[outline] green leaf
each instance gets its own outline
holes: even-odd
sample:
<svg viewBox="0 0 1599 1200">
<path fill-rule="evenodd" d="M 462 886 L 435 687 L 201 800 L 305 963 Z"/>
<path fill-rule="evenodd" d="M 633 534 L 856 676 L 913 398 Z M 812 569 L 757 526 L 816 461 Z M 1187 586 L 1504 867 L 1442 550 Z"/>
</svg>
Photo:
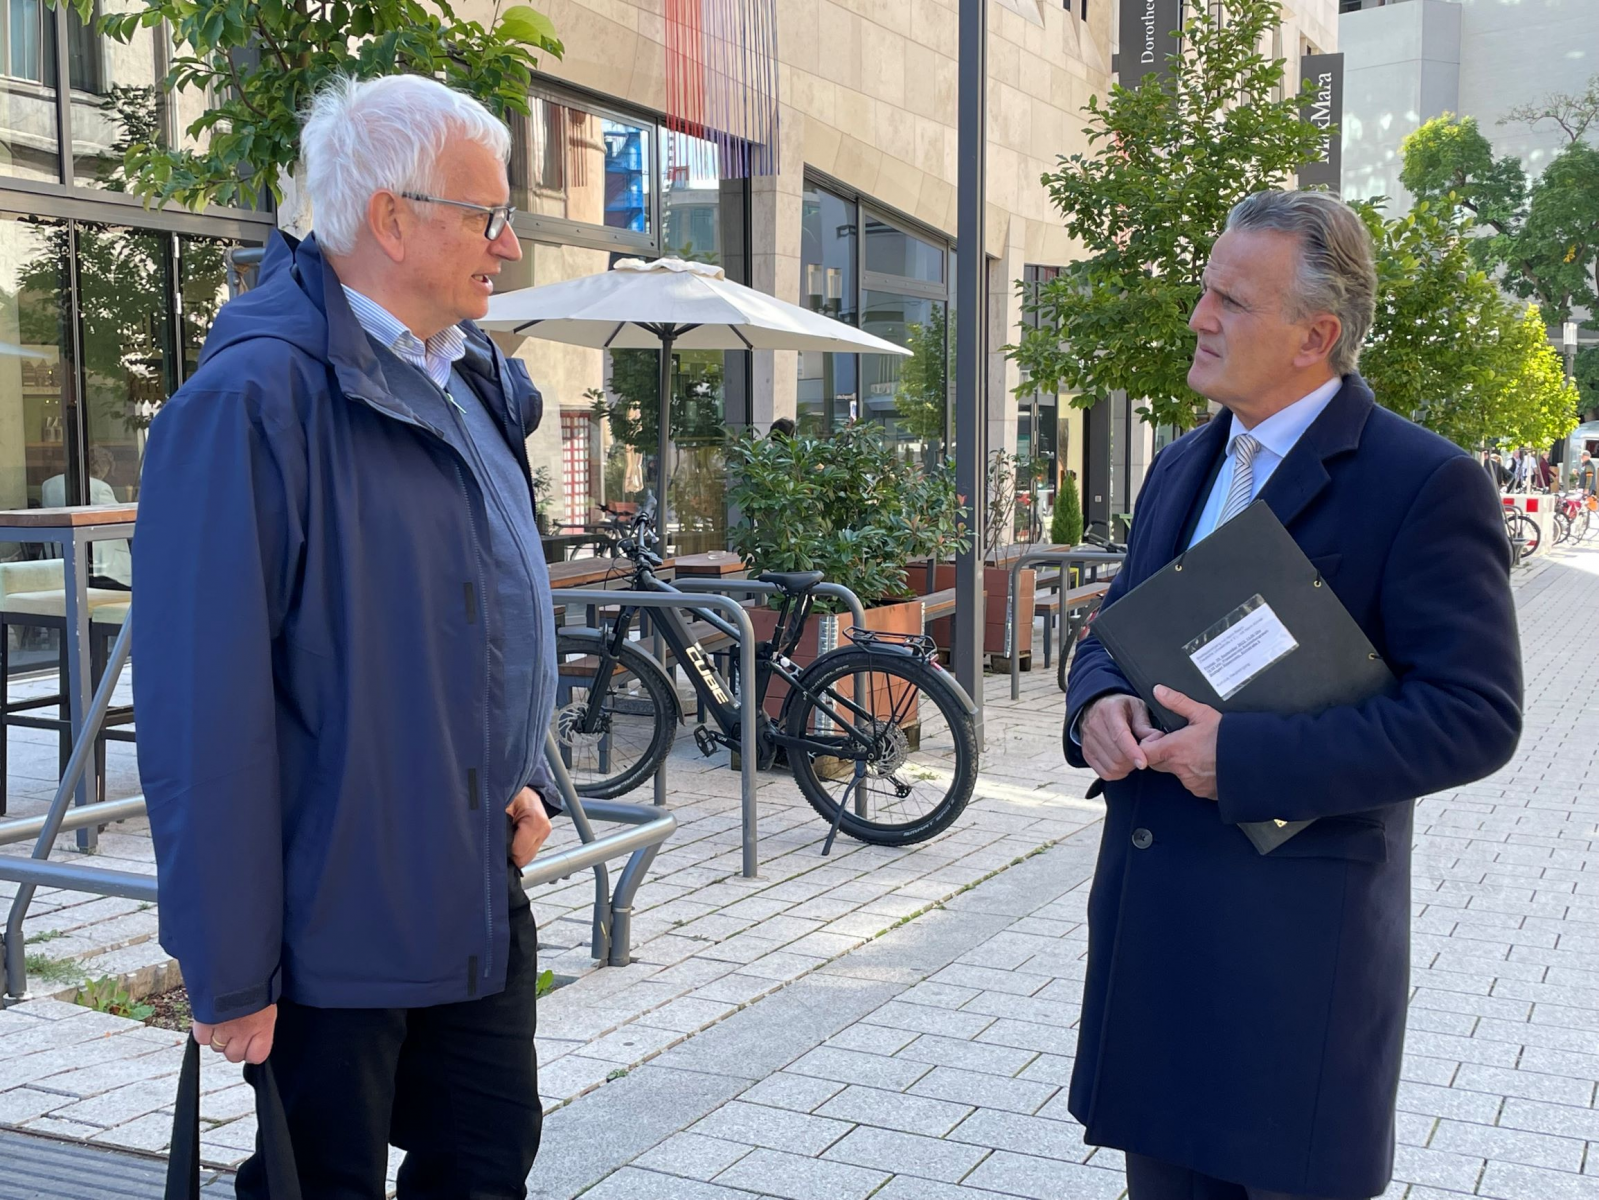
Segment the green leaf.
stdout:
<svg viewBox="0 0 1599 1200">
<path fill-rule="evenodd" d="M 527 5 L 515 5 L 505 10 L 495 28 L 496 33 L 505 38 L 529 45 L 541 47 L 557 38 L 555 27 L 548 17 Z"/>
</svg>

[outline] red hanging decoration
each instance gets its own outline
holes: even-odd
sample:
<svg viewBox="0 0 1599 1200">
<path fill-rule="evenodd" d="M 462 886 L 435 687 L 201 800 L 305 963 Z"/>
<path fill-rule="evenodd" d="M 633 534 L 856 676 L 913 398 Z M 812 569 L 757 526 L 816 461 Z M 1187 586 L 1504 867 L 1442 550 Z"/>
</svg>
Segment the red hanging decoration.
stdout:
<svg viewBox="0 0 1599 1200">
<path fill-rule="evenodd" d="M 666 126 L 674 131 L 713 143 L 718 153 L 720 176 L 726 178 L 774 174 L 778 171 L 777 34 L 775 0 L 666 0 Z"/>
</svg>

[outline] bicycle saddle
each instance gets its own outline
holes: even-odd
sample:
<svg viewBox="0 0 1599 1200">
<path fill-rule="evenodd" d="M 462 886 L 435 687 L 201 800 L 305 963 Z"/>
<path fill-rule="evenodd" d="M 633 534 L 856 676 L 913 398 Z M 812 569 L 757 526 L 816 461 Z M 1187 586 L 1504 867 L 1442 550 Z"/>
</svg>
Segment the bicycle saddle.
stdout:
<svg viewBox="0 0 1599 1200">
<path fill-rule="evenodd" d="M 764 572 L 757 578 L 757 582 L 771 583 L 777 585 L 784 593 L 794 596 L 805 594 L 824 579 L 824 571 L 800 571 L 798 572 Z"/>
</svg>

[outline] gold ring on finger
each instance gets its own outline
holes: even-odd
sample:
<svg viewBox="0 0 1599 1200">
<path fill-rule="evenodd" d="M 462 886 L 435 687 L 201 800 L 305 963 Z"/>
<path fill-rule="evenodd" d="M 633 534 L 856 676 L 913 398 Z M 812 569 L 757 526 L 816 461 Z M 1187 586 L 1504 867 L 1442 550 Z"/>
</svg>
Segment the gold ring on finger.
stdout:
<svg viewBox="0 0 1599 1200">
<path fill-rule="evenodd" d="M 216 1035 L 213 1035 L 210 1040 L 210 1044 L 212 1048 L 218 1051 L 225 1051 L 228 1042 L 219 1041 Z"/>
</svg>

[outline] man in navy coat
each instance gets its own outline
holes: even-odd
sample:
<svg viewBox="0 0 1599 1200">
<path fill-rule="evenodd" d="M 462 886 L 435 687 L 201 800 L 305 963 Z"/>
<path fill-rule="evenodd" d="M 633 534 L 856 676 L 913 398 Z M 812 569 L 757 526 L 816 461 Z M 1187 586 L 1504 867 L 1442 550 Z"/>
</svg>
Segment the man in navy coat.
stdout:
<svg viewBox="0 0 1599 1200">
<path fill-rule="evenodd" d="M 1067 759 L 1100 775 L 1108 808 L 1089 909 L 1089 960 L 1070 1106 L 1089 1142 L 1126 1151 L 1130 1200 L 1363 1200 L 1383 1192 L 1392 1175 L 1395 1107 L 1407 1005 L 1413 801 L 1494 772 L 1512 756 L 1521 728 L 1521 667 L 1504 528 L 1494 488 L 1474 460 L 1454 445 L 1380 407 L 1354 368 L 1375 307 L 1371 240 L 1355 212 L 1325 193 L 1263 191 L 1239 203 L 1214 248 L 1190 327 L 1199 335 L 1188 384 L 1228 410 L 1158 455 L 1140 497 L 1127 563 L 1105 600 L 1108 605 L 1257 498 L 1267 502 L 1399 678 L 1397 693 L 1316 714 L 1220 714 L 1198 697 L 1156 692 L 1189 725 L 1165 735 L 1094 637 L 1081 642 L 1068 686 Z M 1258 855 L 1239 822 L 1316 820 L 1270 855 Z"/>
</svg>

